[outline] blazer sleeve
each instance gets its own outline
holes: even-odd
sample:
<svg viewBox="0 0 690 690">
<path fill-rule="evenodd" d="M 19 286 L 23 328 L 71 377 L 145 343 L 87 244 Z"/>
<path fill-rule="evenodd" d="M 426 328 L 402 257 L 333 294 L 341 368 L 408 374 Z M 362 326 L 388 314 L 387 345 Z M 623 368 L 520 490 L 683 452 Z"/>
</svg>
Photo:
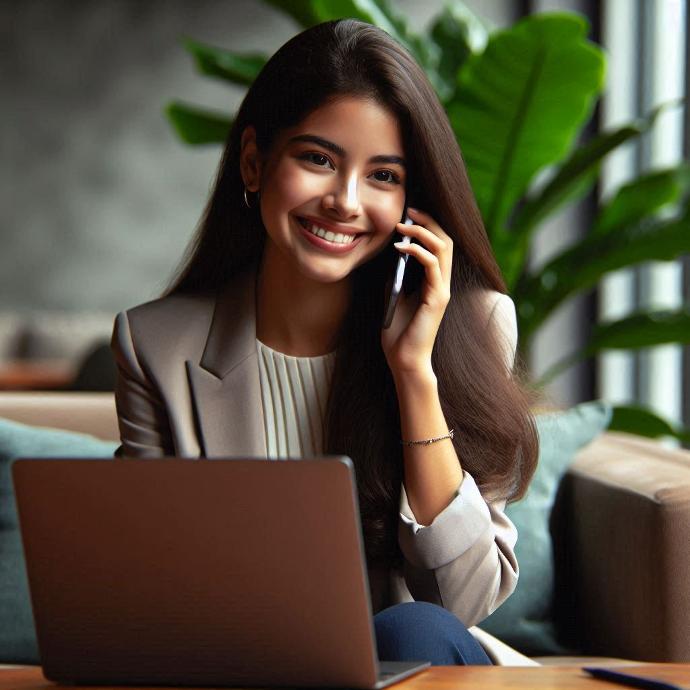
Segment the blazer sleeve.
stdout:
<svg viewBox="0 0 690 690">
<path fill-rule="evenodd" d="M 174 454 L 172 439 L 167 413 L 163 402 L 155 388 L 140 365 L 133 340 L 128 317 L 126 312 L 120 312 L 116 318 L 112 336 L 111 347 L 117 367 L 115 398 L 121 440 L 121 444 L 115 452 L 116 457 L 146 458 L 161 457 Z"/>
<path fill-rule="evenodd" d="M 512 371 L 515 361 L 518 337 L 516 312 L 514 303 L 509 296 L 501 293 L 493 293 L 498 295 L 495 300 L 489 316 L 488 328 L 493 329 L 497 338 L 503 354 L 505 364 L 508 370 Z"/>
<path fill-rule="evenodd" d="M 471 475 L 464 470 L 461 484 L 448 506 L 427 527 L 418 523 L 410 507 L 404 485 L 401 491 L 399 526 L 399 543 L 405 559 L 404 574 L 405 582 L 414 600 L 434 601 L 452 612 L 469 628 L 485 618 L 510 596 L 517 584 L 519 570 L 514 550 L 517 539 L 517 529 L 504 513 L 506 500 L 489 501 L 485 500 Z M 517 331 L 515 309 L 510 296 L 499 294 L 489 312 L 488 328 L 495 328 L 505 355 L 505 366 L 511 371 L 514 363 L 517 341 Z"/>
</svg>

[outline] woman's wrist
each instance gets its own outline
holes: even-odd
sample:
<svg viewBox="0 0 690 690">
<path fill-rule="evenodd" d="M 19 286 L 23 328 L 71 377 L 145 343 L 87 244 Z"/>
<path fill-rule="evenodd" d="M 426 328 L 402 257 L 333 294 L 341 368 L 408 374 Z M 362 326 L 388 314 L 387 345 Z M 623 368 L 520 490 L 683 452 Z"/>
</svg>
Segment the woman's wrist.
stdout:
<svg viewBox="0 0 690 690">
<path fill-rule="evenodd" d="M 419 524 L 428 526 L 441 511 L 449 504 L 462 480 L 462 469 L 439 398 L 437 380 L 432 368 L 428 366 L 419 369 L 395 372 L 394 377 L 400 411 L 401 436 L 404 468 L 404 481 L 410 506 Z"/>
<path fill-rule="evenodd" d="M 402 437 L 400 441 L 413 441 L 429 439 L 447 435 L 448 429 L 440 403 L 436 378 L 432 371 L 426 370 L 408 372 L 395 378 L 396 391 L 399 405 Z"/>
<path fill-rule="evenodd" d="M 392 375 L 395 386 L 399 394 L 406 392 L 416 392 L 425 390 L 430 391 L 435 391 L 437 387 L 437 378 L 430 363 L 413 369 L 395 370 L 391 370 Z"/>
</svg>

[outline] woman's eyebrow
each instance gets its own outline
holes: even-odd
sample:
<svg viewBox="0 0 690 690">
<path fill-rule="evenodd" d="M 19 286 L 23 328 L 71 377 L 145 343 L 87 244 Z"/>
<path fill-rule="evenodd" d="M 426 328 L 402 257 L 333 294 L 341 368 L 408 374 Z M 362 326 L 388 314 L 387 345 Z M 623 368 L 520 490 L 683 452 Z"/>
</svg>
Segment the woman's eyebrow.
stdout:
<svg viewBox="0 0 690 690">
<path fill-rule="evenodd" d="M 370 158 L 368 162 L 373 163 L 380 163 L 397 164 L 404 168 L 406 167 L 405 160 L 401 157 L 394 155 L 378 155 Z"/>
<path fill-rule="evenodd" d="M 303 134 L 291 137 L 288 143 L 299 142 L 299 141 L 306 142 L 315 143 L 331 151 L 339 156 L 344 158 L 347 156 L 346 152 L 342 147 L 335 143 L 318 136 L 309 134 Z M 394 155 L 378 155 L 370 158 L 368 162 L 373 163 L 382 163 L 397 164 L 405 168 L 406 166 L 405 161 L 402 157 Z"/>
</svg>

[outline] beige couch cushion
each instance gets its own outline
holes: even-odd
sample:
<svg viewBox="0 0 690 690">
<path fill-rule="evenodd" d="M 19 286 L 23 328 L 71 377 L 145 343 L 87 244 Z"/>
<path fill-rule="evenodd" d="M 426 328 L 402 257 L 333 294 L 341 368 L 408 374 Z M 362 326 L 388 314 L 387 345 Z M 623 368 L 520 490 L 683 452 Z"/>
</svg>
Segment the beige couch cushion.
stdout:
<svg viewBox="0 0 690 690">
<path fill-rule="evenodd" d="M 59 392 L 0 392 L 0 417 L 31 425 L 69 430 L 93 435 L 104 440 L 120 441 L 113 393 Z"/>
</svg>

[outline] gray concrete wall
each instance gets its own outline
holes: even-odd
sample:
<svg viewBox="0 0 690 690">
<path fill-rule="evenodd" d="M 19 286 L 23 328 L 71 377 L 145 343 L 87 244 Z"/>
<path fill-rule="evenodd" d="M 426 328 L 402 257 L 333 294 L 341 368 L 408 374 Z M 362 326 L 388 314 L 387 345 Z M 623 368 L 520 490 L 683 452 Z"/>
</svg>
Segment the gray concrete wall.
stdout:
<svg viewBox="0 0 690 690">
<path fill-rule="evenodd" d="M 166 102 L 178 98 L 224 112 L 235 111 L 243 91 L 197 75 L 179 40 L 183 35 L 241 50 L 250 49 L 272 51 L 294 33 L 290 20 L 257 2 L 100 0 L 40 1 L 4 2 L 0 24 L 9 28 L 10 45 L 4 71 L 2 121 L 3 141 L 1 197 L 3 249 L 0 259 L 0 309 L 118 310 L 155 296 L 163 286 L 192 233 L 204 205 L 220 153 L 220 147 L 189 148 L 178 140 L 161 112 Z"/>
</svg>

